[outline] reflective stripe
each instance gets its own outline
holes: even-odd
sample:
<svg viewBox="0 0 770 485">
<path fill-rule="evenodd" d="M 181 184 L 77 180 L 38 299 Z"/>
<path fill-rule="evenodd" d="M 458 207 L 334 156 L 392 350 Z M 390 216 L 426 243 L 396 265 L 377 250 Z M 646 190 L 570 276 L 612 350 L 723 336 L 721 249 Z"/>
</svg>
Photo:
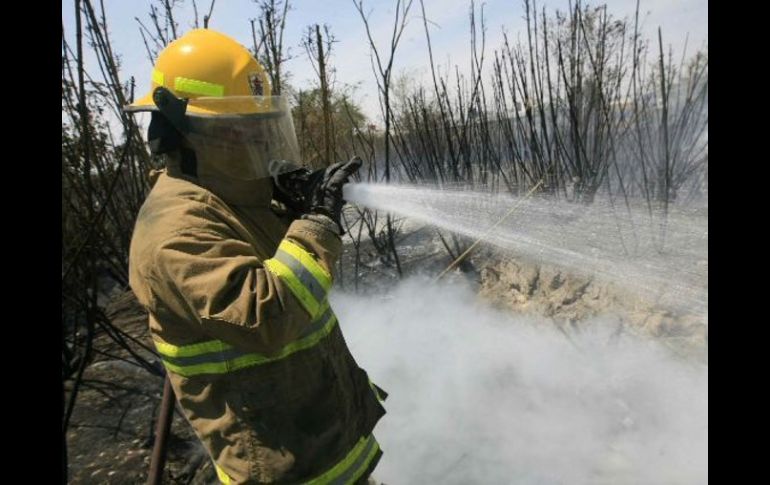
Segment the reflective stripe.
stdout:
<svg viewBox="0 0 770 485">
<path fill-rule="evenodd" d="M 238 358 L 249 353 L 232 348 L 231 349 L 213 354 L 205 354 L 187 357 L 176 357 L 164 356 L 164 360 L 168 363 L 178 366 L 190 366 L 207 363 L 219 363 L 224 362 Z"/>
<path fill-rule="evenodd" d="M 201 354 L 189 356 L 175 356 L 164 353 L 164 361 L 178 367 L 186 367 L 209 363 L 214 364 L 225 363 L 228 361 L 235 361 L 240 358 L 247 356 L 253 353 L 236 349 L 231 346 L 220 341 L 203 342 L 212 347 L 220 346 L 223 349 L 213 354 Z M 306 329 L 300 337 L 300 341 L 318 331 L 322 330 L 332 315 L 331 309 L 327 305 L 326 312 Z M 281 353 L 285 352 L 287 348 L 290 348 L 298 342 L 293 342 L 282 349 Z M 259 356 L 265 359 L 271 359 L 267 357 Z"/>
<path fill-rule="evenodd" d="M 164 84 L 164 76 L 163 72 L 154 69 L 152 72 L 152 82 L 153 82 L 161 86 L 165 85 Z"/>
<path fill-rule="evenodd" d="M 305 309 L 311 316 L 315 316 L 319 310 L 319 303 L 310 292 L 295 275 L 291 269 L 276 259 L 268 259 L 263 262 L 264 267 L 278 277 L 288 286 L 292 293 L 300 302 Z"/>
<path fill-rule="evenodd" d="M 176 346 L 162 342 L 156 341 L 155 342 L 156 347 L 161 354 L 171 357 L 185 357 L 194 356 L 214 352 L 219 352 L 233 348 L 230 345 L 218 340 L 214 340 L 183 346 Z"/>
<path fill-rule="evenodd" d="M 332 310 L 329 306 L 328 301 L 324 306 L 324 310 L 321 316 L 316 318 L 316 319 L 302 334 L 300 338 L 304 338 L 322 329 L 325 325 L 329 318 L 333 316 Z"/>
<path fill-rule="evenodd" d="M 360 478 L 367 469 L 379 450 L 379 445 L 372 434 L 367 438 L 361 438 L 359 441 L 343 460 L 339 462 L 332 468 L 320 476 L 304 483 L 306 485 L 351 484 Z"/>
<path fill-rule="evenodd" d="M 326 299 L 327 290 L 323 288 L 316 278 L 297 260 L 292 257 L 289 253 L 279 250 L 276 254 L 273 259 L 279 261 L 289 268 L 316 300 L 320 302 Z"/>
<path fill-rule="evenodd" d="M 219 480 L 222 485 L 230 485 L 231 481 L 228 475 L 215 463 L 214 464 L 217 476 Z"/>
<path fill-rule="evenodd" d="M 380 402 L 384 402 L 385 398 L 380 394 L 376 385 L 369 378 L 369 384 L 376 397 Z"/>
<path fill-rule="evenodd" d="M 327 294 L 332 285 L 332 277 L 318 262 L 311 254 L 299 245 L 284 238 L 280 245 L 274 257 L 263 262 L 264 266 L 272 273 L 279 277 L 289 288 L 305 309 L 313 316 L 317 315 L 321 305 L 326 299 Z"/>
<path fill-rule="evenodd" d="M 293 257 L 309 271 L 327 292 L 332 286 L 332 277 L 318 262 L 310 253 L 299 245 L 288 240 L 284 239 L 280 244 L 278 249 L 287 253 Z"/>
<path fill-rule="evenodd" d="M 361 453 L 358 458 L 348 470 L 347 472 L 332 482 L 334 485 L 352 484 L 356 482 L 366 471 L 379 450 L 379 446 L 375 439 L 372 437 L 368 441 L 365 449 Z"/>
<path fill-rule="evenodd" d="M 303 333 L 299 339 L 285 346 L 275 356 L 269 357 L 256 353 L 240 351 L 221 341 L 212 341 L 179 347 L 164 343 L 155 341 L 156 346 L 167 369 L 177 374 L 187 377 L 203 374 L 221 374 L 231 372 L 252 366 L 269 363 L 285 358 L 294 353 L 311 347 L 330 334 L 337 322 L 336 318 L 328 304 L 324 306 L 325 311 Z M 203 347 L 218 347 L 223 350 L 214 351 L 207 354 L 193 353 Z"/>
<path fill-rule="evenodd" d="M 203 81 L 181 77 L 175 77 L 174 89 L 178 91 L 205 96 L 219 97 L 224 96 L 225 87 L 222 85 Z"/>
</svg>

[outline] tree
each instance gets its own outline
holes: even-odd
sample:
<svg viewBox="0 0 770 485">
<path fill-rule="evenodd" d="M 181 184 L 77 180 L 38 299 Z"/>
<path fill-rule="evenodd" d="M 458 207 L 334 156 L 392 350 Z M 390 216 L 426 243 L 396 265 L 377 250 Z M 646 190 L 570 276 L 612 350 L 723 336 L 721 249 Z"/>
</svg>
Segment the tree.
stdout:
<svg viewBox="0 0 770 485">
<path fill-rule="evenodd" d="M 325 121 L 321 88 L 315 88 L 308 90 L 299 90 L 295 96 L 295 106 L 292 111 L 302 159 L 306 163 L 313 167 L 324 166 L 324 131 Z M 334 128 L 331 134 L 334 160 L 348 159 L 355 154 L 353 137 L 356 131 L 366 129 L 367 119 L 358 105 L 352 101 L 347 93 L 331 92 L 329 106 L 331 124 Z"/>
</svg>

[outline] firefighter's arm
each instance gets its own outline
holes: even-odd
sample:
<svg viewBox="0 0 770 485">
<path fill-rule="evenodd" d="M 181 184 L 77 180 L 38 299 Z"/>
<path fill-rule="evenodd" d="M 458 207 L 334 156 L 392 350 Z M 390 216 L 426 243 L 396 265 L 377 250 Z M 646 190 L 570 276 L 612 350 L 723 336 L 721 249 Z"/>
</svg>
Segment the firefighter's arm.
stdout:
<svg viewBox="0 0 770 485">
<path fill-rule="evenodd" d="M 339 235 L 322 222 L 303 218 L 292 223 L 273 258 L 261 261 L 248 243 L 217 231 L 198 230 L 174 235 L 157 249 L 155 258 L 156 288 L 160 288 L 165 304 L 181 315 L 192 314 L 203 331 L 212 337 L 245 351 L 274 355 L 291 343 L 306 336 L 313 327 L 324 324 L 320 320 L 329 315 L 327 296 L 332 284 L 332 268 L 340 253 L 341 243 Z"/>
</svg>

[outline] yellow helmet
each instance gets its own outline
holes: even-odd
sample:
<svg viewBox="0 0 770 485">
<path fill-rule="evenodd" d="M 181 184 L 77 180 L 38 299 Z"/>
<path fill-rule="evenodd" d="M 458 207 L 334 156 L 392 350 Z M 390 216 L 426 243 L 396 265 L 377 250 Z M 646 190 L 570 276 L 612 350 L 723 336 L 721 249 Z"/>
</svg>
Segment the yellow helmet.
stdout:
<svg viewBox="0 0 770 485">
<path fill-rule="evenodd" d="M 126 111 L 152 111 L 157 109 L 153 100 L 153 93 L 157 87 L 165 87 L 177 97 L 188 99 L 187 112 L 191 114 L 202 114 L 217 115 L 258 113 L 269 110 L 269 104 L 255 101 L 253 97 L 271 97 L 271 88 L 269 78 L 265 70 L 244 46 L 228 36 L 209 29 L 194 29 L 169 44 L 159 55 L 152 72 L 150 93 L 126 107 Z"/>
<path fill-rule="evenodd" d="M 279 167 L 299 165 L 299 152 L 288 102 L 284 96 L 272 96 L 269 78 L 264 69 L 245 47 L 226 35 L 209 29 L 194 29 L 169 44 L 159 55 L 152 73 L 151 92 L 125 108 L 126 112 L 151 111 L 153 115 L 148 135 L 151 149 L 156 153 L 174 153 L 181 145 L 195 152 L 196 163 L 202 171 L 221 173 L 229 177 L 248 180 L 266 177 Z"/>
</svg>

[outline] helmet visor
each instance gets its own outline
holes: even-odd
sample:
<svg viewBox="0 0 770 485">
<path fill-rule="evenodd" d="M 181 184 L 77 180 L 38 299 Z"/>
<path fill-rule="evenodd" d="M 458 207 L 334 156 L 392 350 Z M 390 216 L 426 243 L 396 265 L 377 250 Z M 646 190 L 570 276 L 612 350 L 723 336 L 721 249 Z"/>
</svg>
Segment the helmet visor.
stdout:
<svg viewBox="0 0 770 485">
<path fill-rule="evenodd" d="M 286 97 L 280 96 L 248 96 L 243 97 L 197 98 L 188 105 L 184 137 L 196 154 L 197 160 L 209 169 L 238 180 L 253 180 L 276 175 L 300 166 L 300 156 L 292 118 Z M 209 112 L 222 114 L 210 114 L 188 109 L 194 105 Z"/>
</svg>

